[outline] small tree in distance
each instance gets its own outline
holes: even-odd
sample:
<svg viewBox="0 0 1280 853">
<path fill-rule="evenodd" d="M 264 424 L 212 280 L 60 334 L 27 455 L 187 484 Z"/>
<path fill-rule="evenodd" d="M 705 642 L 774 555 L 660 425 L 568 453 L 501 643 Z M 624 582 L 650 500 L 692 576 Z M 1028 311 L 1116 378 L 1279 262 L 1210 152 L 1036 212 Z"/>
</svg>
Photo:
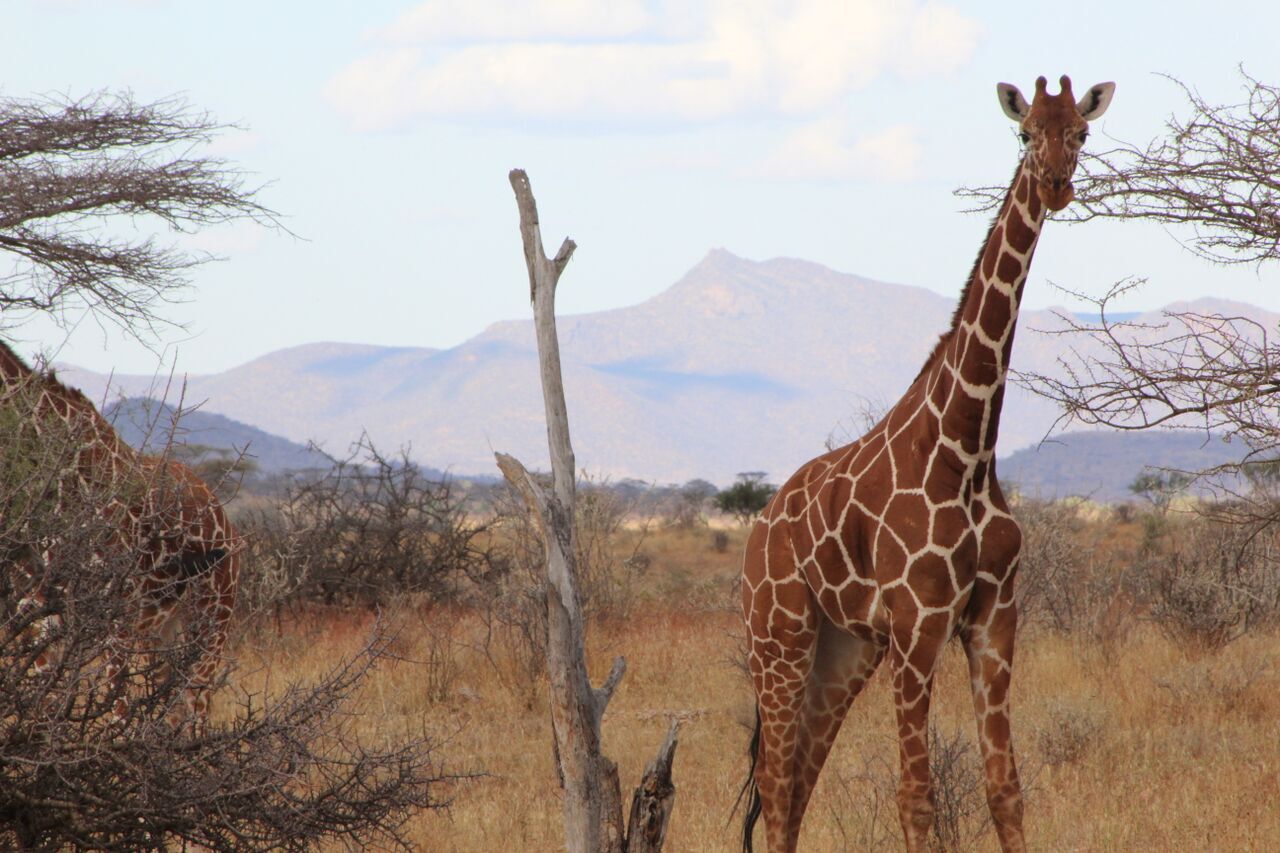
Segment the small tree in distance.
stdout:
<svg viewBox="0 0 1280 853">
<path fill-rule="evenodd" d="M 739 473 L 734 484 L 719 493 L 715 498 L 715 504 L 718 509 L 735 517 L 744 526 L 762 511 L 777 490 L 776 486 L 765 481 L 766 473 L 757 471 Z"/>
</svg>

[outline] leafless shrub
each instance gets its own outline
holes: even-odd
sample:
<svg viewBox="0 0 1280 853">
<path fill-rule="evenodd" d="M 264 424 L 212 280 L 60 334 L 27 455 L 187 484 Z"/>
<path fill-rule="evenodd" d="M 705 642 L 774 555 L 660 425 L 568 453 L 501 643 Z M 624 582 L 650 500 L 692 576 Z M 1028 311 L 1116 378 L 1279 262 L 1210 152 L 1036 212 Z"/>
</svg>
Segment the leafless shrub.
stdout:
<svg viewBox="0 0 1280 853">
<path fill-rule="evenodd" d="M 295 685 L 277 695 L 240 693 L 237 707 L 211 723 L 178 724 L 176 711 L 186 703 L 194 664 L 204 653 L 206 609 L 185 599 L 187 628 L 157 637 L 136 629 L 141 609 L 181 590 L 154 590 L 142 581 L 153 574 L 141 557 L 144 545 L 121 535 L 120 519 L 102 508 L 129 503 L 138 487 L 138 473 L 124 470 L 110 482 L 88 480 L 77 489 L 65 475 L 78 447 L 74 432 L 59 433 L 55 422 L 43 422 L 37 431 L 22 394 L 6 394 L 0 412 L 0 721 L 0 847 L 27 849 L 170 849 L 188 845 L 213 850 L 305 849 L 325 839 L 408 847 L 399 828 L 415 809 L 444 806 L 440 792 L 448 777 L 437 770 L 429 741 L 415 737 L 369 749 L 353 737 L 352 717 L 345 709 L 369 671 L 386 656 L 386 640 L 376 635 L 354 659 L 338 663 L 312 686 Z M 164 493 L 149 496 L 164 513 Z"/>
<path fill-rule="evenodd" d="M 461 621 L 457 611 L 451 608 L 440 606 L 431 606 L 412 614 L 411 619 L 406 625 L 406 630 L 411 630 L 425 649 L 425 657 L 416 661 L 421 674 L 418 683 L 419 689 L 429 703 L 444 703 L 451 697 L 458 679 L 463 672 L 461 626 Z"/>
<path fill-rule="evenodd" d="M 440 600 L 456 595 L 464 581 L 480 580 L 492 570 L 487 524 L 471 518 L 449 480 L 430 481 L 404 450 L 394 457 L 381 453 L 366 436 L 354 446 L 348 458 L 334 459 L 328 471 L 293 474 L 276 506 L 254 512 L 246 522 L 252 550 L 247 560 L 263 567 L 245 591 L 248 605 L 265 611 L 301 601 L 318 601 L 327 604 L 385 605 L 401 594 L 423 594 Z"/>
<path fill-rule="evenodd" d="M 934 790 L 935 811 L 933 843 L 937 850 L 967 850 L 990 829 L 991 822 L 985 794 L 985 777 L 981 755 L 970 738 L 959 728 L 944 736 L 931 724 L 929 760 Z"/>
<path fill-rule="evenodd" d="M 930 767 L 935 805 L 934 832 L 930 839 L 931 849 L 947 851 L 972 849 L 981 837 L 989 832 L 991 824 L 985 793 L 985 778 L 981 756 L 970 738 L 957 728 L 947 736 L 930 724 Z M 826 785 L 834 785 L 839 793 L 828 806 L 829 815 L 841 838 L 841 850 L 882 850 L 895 845 L 901 834 L 897 801 L 898 768 L 881 756 L 865 759 L 860 770 L 853 773 L 830 767 L 824 777 Z"/>
<path fill-rule="evenodd" d="M 823 777 L 823 784 L 834 789 L 837 794 L 827 801 L 827 815 L 841 838 L 840 850 L 880 851 L 898 846 L 901 834 L 896 797 L 897 771 L 880 756 L 864 761 L 860 770 L 852 773 L 836 767 L 829 767 Z"/>
<path fill-rule="evenodd" d="M 1166 550 L 1148 555 L 1139 573 L 1150 608 L 1150 617 L 1164 634 L 1177 643 L 1206 651 L 1216 650 L 1252 631 L 1280 623 L 1280 543 L 1274 530 L 1255 531 L 1206 519 L 1195 519 L 1169 528 Z"/>
<path fill-rule="evenodd" d="M 1024 535 L 1016 588 L 1019 602 L 1019 627 L 1040 627 L 1062 633 L 1082 633 L 1104 643 L 1116 642 L 1132 623 L 1136 602 L 1124 587 L 1124 574 L 1085 532 L 1086 526 L 1102 523 L 1086 521 L 1081 514 L 1081 504 L 1071 501 L 1045 501 L 1022 498 L 1015 503 L 1014 512 Z"/>
<path fill-rule="evenodd" d="M 1191 707 L 1201 707 L 1207 700 L 1218 703 L 1224 711 L 1231 713 L 1247 708 L 1254 702 L 1261 713 L 1266 713 L 1271 692 L 1263 687 L 1264 683 L 1274 672 L 1274 659 L 1269 656 L 1243 660 L 1225 661 L 1217 658 L 1190 662 L 1179 670 L 1173 679 L 1157 681 L 1157 686 L 1167 694 L 1176 712 Z"/>
<path fill-rule="evenodd" d="M 531 705 L 545 676 L 546 613 L 544 555 L 542 542 L 519 495 L 507 487 L 499 491 L 495 499 L 498 536 L 502 542 L 491 581 L 477 587 L 487 628 L 486 653 L 505 686 L 525 696 Z M 627 495 L 604 484 L 585 481 L 579 487 L 575 508 L 577 587 L 585 619 L 625 618 L 634 607 L 637 579 L 648 567 L 648 557 L 641 551 L 649 523 L 643 519 L 636 530 L 625 529 L 634 503 Z"/>
<path fill-rule="evenodd" d="M 1097 746 L 1104 727 L 1104 716 L 1095 708 L 1077 701 L 1057 700 L 1049 706 L 1047 726 L 1037 731 L 1037 743 L 1041 760 L 1046 766 L 1059 766 L 1078 762 Z"/>
</svg>

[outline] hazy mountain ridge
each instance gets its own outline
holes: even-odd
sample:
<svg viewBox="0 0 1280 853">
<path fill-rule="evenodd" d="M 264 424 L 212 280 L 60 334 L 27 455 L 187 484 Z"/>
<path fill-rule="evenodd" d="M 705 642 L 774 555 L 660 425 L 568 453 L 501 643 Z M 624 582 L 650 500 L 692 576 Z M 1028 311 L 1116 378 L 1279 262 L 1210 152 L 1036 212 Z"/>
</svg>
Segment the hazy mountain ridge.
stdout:
<svg viewBox="0 0 1280 853">
<path fill-rule="evenodd" d="M 865 402 L 890 403 L 903 393 L 950 319 L 955 300 L 924 289 L 878 282 L 790 258 L 753 262 L 716 249 L 669 289 L 635 306 L 559 318 L 563 368 L 578 465 L 592 472 L 666 482 L 704 477 L 726 485 L 739 470 L 765 470 L 778 480 L 823 449 L 823 440 Z M 188 377 L 184 398 L 203 402 L 202 411 L 222 414 L 300 443 L 312 438 L 339 454 L 365 430 L 385 449 L 408 443 L 421 463 L 462 473 L 492 471 L 492 450 L 511 452 L 533 465 L 546 465 L 545 431 L 532 322 L 497 322 L 461 345 L 445 350 L 330 343 L 311 344 L 274 352 L 220 374 Z M 1058 413 L 1050 404 L 1015 386 L 1008 392 L 1000 443 L 1005 454 L 1042 439 Z M 1019 370 L 1053 373 L 1064 341 L 1042 331 L 1062 328 L 1062 321 L 1048 310 L 1022 313 L 1013 364 Z M 1278 316 L 1252 307 L 1206 299 L 1192 304 L 1194 310 L 1240 313 L 1274 325 Z M 98 400 L 106 393 L 106 377 L 66 367 L 61 374 Z M 147 377 L 115 376 L 112 388 L 129 396 L 145 395 L 155 382 Z"/>
<path fill-rule="evenodd" d="M 253 464 L 256 471 L 267 474 L 312 468 L 327 468 L 330 464 L 324 455 L 308 447 L 223 416 L 198 409 L 184 411 L 179 420 L 174 407 L 149 398 L 134 397 L 116 401 L 105 408 L 104 415 L 126 443 L 144 452 L 155 453 L 174 447 L 206 448 L 226 453 L 233 459 L 243 452 Z"/>
</svg>

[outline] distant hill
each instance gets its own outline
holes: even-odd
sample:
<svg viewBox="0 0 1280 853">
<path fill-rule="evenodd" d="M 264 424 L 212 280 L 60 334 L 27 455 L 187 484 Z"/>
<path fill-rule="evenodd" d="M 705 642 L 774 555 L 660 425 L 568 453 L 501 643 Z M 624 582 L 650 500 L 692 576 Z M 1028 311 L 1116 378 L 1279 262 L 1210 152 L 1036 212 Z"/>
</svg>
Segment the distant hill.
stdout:
<svg viewBox="0 0 1280 853">
<path fill-rule="evenodd" d="M 327 468 L 329 463 L 324 455 L 303 445 L 221 415 L 196 409 L 184 413 L 175 427 L 173 407 L 149 398 L 128 398 L 109 405 L 104 413 L 123 439 L 132 446 L 148 453 L 167 448 L 169 444 L 206 447 L 216 451 L 225 450 L 232 454 L 243 452 L 254 462 L 259 473 L 268 474 L 312 468 Z"/>
<path fill-rule="evenodd" d="M 904 392 L 951 317 L 955 300 L 922 288 L 876 281 L 796 259 L 749 260 L 715 249 L 671 287 L 640 304 L 607 311 L 559 317 L 562 364 L 576 456 L 581 471 L 672 484 L 703 477 L 725 487 L 739 471 L 762 470 L 778 483 L 804 462 L 823 451 L 824 441 L 865 407 L 894 401 Z M 494 473 L 493 450 L 509 451 L 533 467 L 547 467 L 546 435 L 532 322 L 527 320 L 499 322 L 459 346 L 444 350 L 335 343 L 309 344 L 271 353 L 219 374 L 186 377 L 185 400 L 200 402 L 203 413 L 218 413 L 298 443 L 315 440 L 339 455 L 365 431 L 384 450 L 409 444 L 417 462 L 463 475 Z M 1012 365 L 1021 371 L 1057 375 L 1067 342 L 1052 333 L 1064 324 L 1050 311 L 1026 311 L 1020 321 Z M 1038 442 L 1059 414 L 1052 404 L 1014 385 L 1007 394 L 1000 434 L 1001 455 Z M 159 395 L 165 381 L 143 376 L 108 376 L 110 364 L 93 371 L 60 366 L 60 377 L 81 387 L 94 400 Z M 1251 306 L 1201 300 L 1177 307 L 1245 315 L 1274 330 L 1280 316 Z M 565 279 L 565 286 L 590 288 L 608 283 Z M 1136 318 L 1145 323 L 1161 319 L 1154 311 Z M 1033 273 L 1031 289 L 1045 286 Z"/>
<path fill-rule="evenodd" d="M 1012 486 L 1029 496 L 1045 498 L 1080 496 L 1103 502 L 1120 501 L 1134 498 L 1128 487 L 1147 468 L 1167 468 L 1177 470 L 1197 470 L 1238 460 L 1244 455 L 1239 444 L 1229 444 L 1219 437 L 1184 431 L 1150 430 L 1137 432 L 1075 432 L 1058 435 L 1040 444 L 1020 450 L 998 461 L 998 477 L 1007 492 Z"/>
</svg>

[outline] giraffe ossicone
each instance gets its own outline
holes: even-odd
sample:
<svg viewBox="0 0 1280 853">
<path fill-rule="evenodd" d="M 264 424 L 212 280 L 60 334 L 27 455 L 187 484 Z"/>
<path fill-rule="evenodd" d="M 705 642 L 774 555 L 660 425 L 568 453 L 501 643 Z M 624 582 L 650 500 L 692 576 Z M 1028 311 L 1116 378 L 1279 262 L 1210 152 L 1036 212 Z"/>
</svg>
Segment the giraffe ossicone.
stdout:
<svg viewBox="0 0 1280 853">
<path fill-rule="evenodd" d="M 994 455 L 1000 415 L 1022 290 L 1047 211 L 1063 209 L 1074 197 L 1072 178 L 1090 121 L 1105 113 L 1115 89 L 1111 82 L 1092 86 L 1077 103 L 1065 75 L 1058 95 L 1050 95 L 1041 76 L 1031 103 L 1010 83 L 996 86 L 1001 108 L 1018 124 L 1025 151 L 967 281 L 952 321 L 905 394 L 865 436 L 807 462 L 781 487 L 751 531 L 744 556 L 742 603 L 748 635 L 748 662 L 758 702 L 743 847 L 752 850 L 754 823 L 763 814 L 770 853 L 796 851 L 801 823 L 814 786 L 852 701 L 886 657 L 891 661 L 901 772 L 897 801 L 908 851 L 923 851 L 935 815 L 929 769 L 928 714 L 935 668 L 945 643 L 959 635 L 967 657 L 990 811 L 1003 850 L 1023 851 L 1022 800 L 1010 734 L 1010 682 L 1016 622 L 1013 586 L 1022 536 L 996 479 Z"/>
</svg>

